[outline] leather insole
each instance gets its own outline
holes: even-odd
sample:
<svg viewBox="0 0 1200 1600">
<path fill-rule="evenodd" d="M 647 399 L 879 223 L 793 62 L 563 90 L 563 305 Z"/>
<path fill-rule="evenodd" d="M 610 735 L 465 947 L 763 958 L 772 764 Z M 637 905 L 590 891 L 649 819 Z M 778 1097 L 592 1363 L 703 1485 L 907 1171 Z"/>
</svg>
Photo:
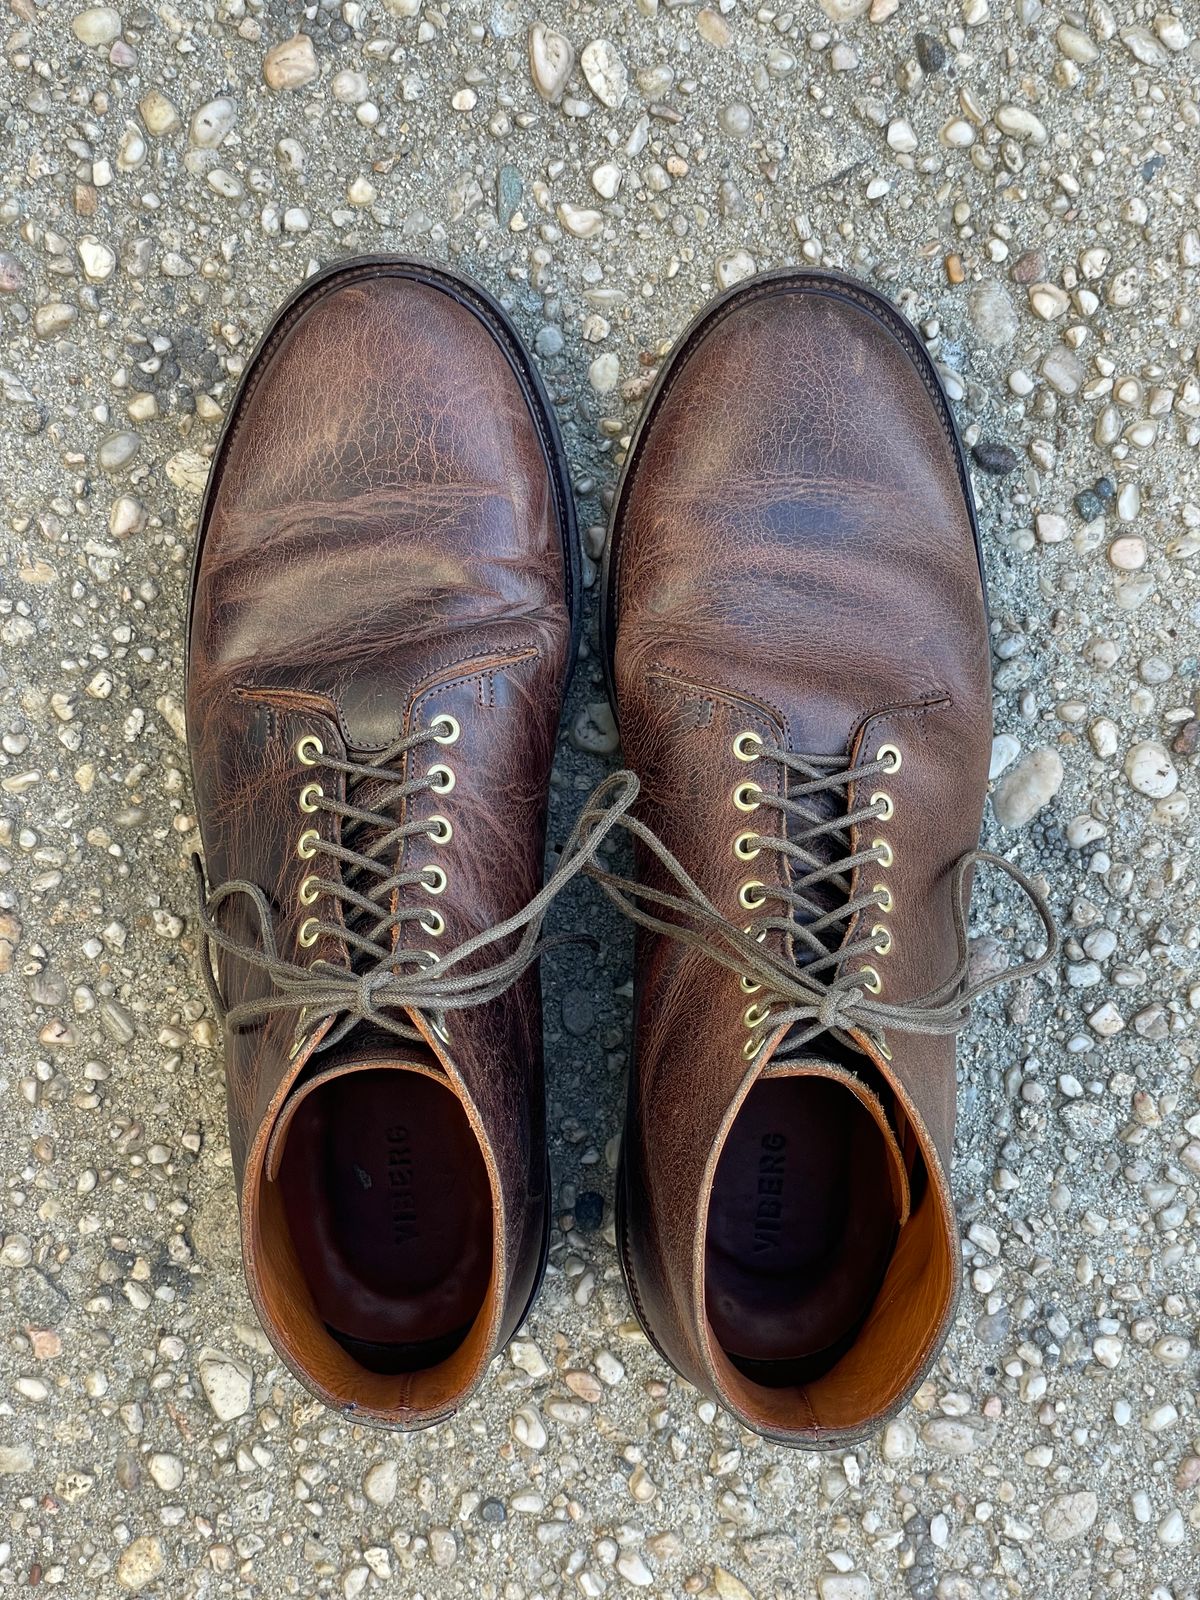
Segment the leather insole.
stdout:
<svg viewBox="0 0 1200 1600">
<path fill-rule="evenodd" d="M 717 1165 L 706 1235 L 706 1312 L 714 1334 L 729 1358 L 760 1384 L 801 1384 L 829 1369 L 850 1342 L 875 1299 L 893 1249 L 898 1220 L 887 1146 L 879 1124 L 857 1097 L 835 1079 L 809 1075 L 761 1080 L 751 1089 L 730 1130 Z"/>
<path fill-rule="evenodd" d="M 359 1363 L 376 1372 L 409 1372 L 445 1359 L 459 1345 L 480 1309 L 490 1277 L 493 1250 L 491 1193 L 484 1161 L 460 1101 L 446 1086 L 424 1073 L 389 1066 L 358 1071 L 317 1087 L 297 1108 L 286 1138 L 278 1175 L 293 1244 L 318 1314 L 330 1332 Z"/>
</svg>

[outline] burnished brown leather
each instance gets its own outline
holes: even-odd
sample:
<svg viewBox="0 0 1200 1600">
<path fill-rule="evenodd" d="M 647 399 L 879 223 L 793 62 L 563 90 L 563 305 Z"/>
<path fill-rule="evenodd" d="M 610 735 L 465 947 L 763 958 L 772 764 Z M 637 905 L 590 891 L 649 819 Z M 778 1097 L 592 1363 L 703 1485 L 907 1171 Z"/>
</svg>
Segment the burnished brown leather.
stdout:
<svg viewBox="0 0 1200 1600">
<path fill-rule="evenodd" d="M 347 948 L 332 936 L 302 950 L 298 834 L 310 822 L 297 801 L 314 772 L 297 758 L 297 740 L 315 734 L 328 754 L 361 760 L 448 714 L 462 729 L 454 748 L 411 752 L 407 766 L 437 758 L 453 766 L 454 790 L 410 801 L 452 821 L 452 841 L 408 838 L 406 864 L 444 867 L 448 884 L 436 901 L 447 949 L 514 914 L 541 887 L 549 771 L 575 634 L 578 574 L 569 486 L 552 408 L 507 316 L 480 289 L 448 270 L 393 258 L 352 262 L 318 275 L 282 309 L 247 370 L 214 459 L 199 531 L 190 627 L 186 720 L 209 886 L 247 879 L 267 893 L 282 954 L 349 967 Z M 333 1050 L 321 1050 L 330 1022 L 306 1036 L 296 1010 L 275 1011 L 224 1039 L 230 1125 L 248 1287 L 265 1328 L 291 1370 L 325 1402 L 384 1425 L 421 1426 L 448 1414 L 469 1394 L 521 1318 L 539 1278 L 548 1218 L 539 982 L 533 967 L 497 1000 L 455 1014 L 448 1045 L 420 1012 L 409 1014 L 422 1039 L 409 1044 L 360 1024 Z M 443 1261 L 460 1257 L 453 1282 L 422 1284 L 423 1302 L 441 1317 L 427 1362 L 389 1371 L 391 1341 L 421 1342 L 383 1258 L 403 1273 L 407 1240 L 422 1232 Z M 269 995 L 270 975 L 223 952 L 216 977 L 227 1006 Z M 243 896 L 220 906 L 221 923 L 252 946 L 258 935 Z M 354 1242 L 363 1218 L 385 1219 L 376 1260 Z M 338 1339 L 329 1331 L 344 1308 L 357 1336 Z M 341 1228 L 350 1242 L 319 1255 L 328 1229 Z M 446 1329 L 477 1298 L 478 1308 L 459 1337 Z M 396 935 L 414 944 L 434 942 L 410 923 Z M 317 823 L 336 840 L 340 820 L 322 813 Z"/>
<path fill-rule="evenodd" d="M 869 761 L 887 743 L 900 748 L 903 765 L 886 779 L 895 815 L 855 830 L 856 850 L 882 836 L 894 850 L 891 869 L 861 867 L 891 891 L 890 951 L 876 960 L 887 1001 L 914 1001 L 948 979 L 958 958 L 951 902 L 951 867 L 978 839 L 989 761 L 991 718 L 987 621 L 970 484 L 948 406 L 931 362 L 912 329 L 882 297 L 839 275 L 785 271 L 749 281 L 714 303 L 681 339 L 656 383 L 627 462 L 614 513 L 605 580 L 606 638 L 624 749 L 643 786 L 638 812 L 727 918 L 744 925 L 740 886 L 791 871 L 784 853 L 763 851 L 750 869 L 731 848 L 747 821 L 730 796 L 747 776 L 774 793 L 784 776 L 776 764 L 738 762 L 732 741 L 744 729 L 787 751 Z M 890 1060 L 860 1031 L 853 1051 L 814 1041 L 801 1064 L 775 1061 L 785 1028 L 748 1064 L 740 980 L 693 946 L 639 930 L 636 961 L 636 1043 L 619 1189 L 621 1247 L 629 1286 L 648 1334 L 671 1364 L 760 1433 L 803 1446 L 847 1442 L 874 1427 L 912 1394 L 945 1338 L 960 1278 L 960 1247 L 948 1181 L 955 1113 L 954 1039 L 898 1032 L 887 1036 Z M 775 1359 L 788 1332 L 771 1285 L 762 1310 L 736 1304 L 738 1273 L 784 1231 L 827 1226 L 844 1259 L 820 1263 L 822 1291 L 796 1317 L 851 1316 L 859 1256 L 880 1251 L 882 1280 L 826 1354 L 791 1368 Z M 759 1116 L 757 1201 L 729 1211 L 721 1156 L 747 1140 L 738 1117 Z M 827 1134 L 845 1138 L 845 1205 L 821 1211 L 814 1185 Z M 665 891 L 672 887 L 655 856 L 639 851 L 639 876 Z M 760 1085 L 788 1083 L 789 1110 L 775 1112 Z M 730 1351 L 723 1342 L 738 1325 L 747 1348 Z M 835 1120 L 804 1127 L 803 1107 Z"/>
</svg>

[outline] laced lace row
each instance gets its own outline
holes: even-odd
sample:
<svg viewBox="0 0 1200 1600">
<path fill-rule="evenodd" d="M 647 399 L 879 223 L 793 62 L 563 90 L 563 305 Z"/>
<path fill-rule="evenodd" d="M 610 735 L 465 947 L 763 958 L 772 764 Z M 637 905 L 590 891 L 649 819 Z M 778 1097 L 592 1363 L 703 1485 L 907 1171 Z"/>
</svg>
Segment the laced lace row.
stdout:
<svg viewBox="0 0 1200 1600">
<path fill-rule="evenodd" d="M 418 1011 L 445 1041 L 449 1013 L 496 999 L 558 940 L 541 939 L 541 926 L 552 902 L 581 872 L 594 879 L 618 908 L 639 925 L 697 950 L 738 976 L 752 1002 L 744 1011 L 748 1060 L 783 1032 L 776 1054 L 793 1055 L 826 1030 L 857 1049 L 856 1030 L 888 1055 L 887 1032 L 951 1034 L 965 1026 L 973 1000 L 1002 984 L 1042 970 L 1058 953 L 1058 934 L 1044 894 L 1019 868 L 989 850 L 969 850 L 954 866 L 950 885 L 957 957 L 948 979 L 923 995 L 896 1003 L 884 999 L 876 961 L 893 947 L 886 915 L 894 906 L 886 874 L 895 857 L 886 836 L 854 849 L 851 830 L 892 819 L 894 804 L 883 788 L 831 817 L 821 809 L 820 796 L 856 794 L 900 765 L 900 751 L 888 745 L 867 761 L 799 755 L 770 746 L 753 733 L 738 734 L 734 749 L 740 760 L 775 762 L 785 773 L 779 794 L 747 779 L 732 794 L 740 813 L 772 808 L 786 819 L 781 832 L 742 831 L 733 842 L 734 853 L 749 863 L 765 851 L 785 856 L 789 867 L 777 884 L 750 878 L 738 898 L 753 919 L 738 925 L 711 902 L 670 849 L 632 813 L 640 782 L 629 770 L 611 775 L 588 798 L 556 867 L 541 890 L 518 913 L 441 954 L 397 941 L 414 921 L 432 939 L 445 933 L 445 921 L 430 901 L 448 885 L 448 870 L 438 865 L 397 869 L 407 840 L 419 835 L 448 846 L 454 827 L 443 814 L 417 818 L 408 802 L 425 793 L 449 794 L 456 776 L 446 760 L 402 780 L 395 769 L 429 744 L 452 745 L 460 734 L 454 718 L 442 717 L 391 745 L 370 762 L 328 755 L 310 734 L 296 746 L 301 764 L 343 774 L 346 800 L 330 795 L 315 778 L 299 791 L 300 811 L 340 818 L 339 843 L 312 826 L 301 832 L 296 851 L 305 860 L 336 862 L 337 871 L 315 870 L 300 883 L 300 899 L 315 911 L 300 924 L 297 939 L 302 948 L 332 940 L 346 952 L 347 963 L 288 957 L 280 949 L 269 899 L 257 884 L 237 878 L 208 892 L 199 862 L 201 960 L 215 1012 L 230 1029 L 251 1025 L 282 1009 L 300 1012 L 296 1049 L 326 1020 L 334 1023 L 320 1043 L 328 1048 L 361 1021 L 409 1040 L 422 1037 L 409 1015 Z M 1047 941 L 1041 955 L 969 983 L 968 875 L 981 864 L 1002 871 L 1024 891 L 1041 922 Z M 672 886 L 664 890 L 610 870 L 599 853 L 616 830 L 627 833 L 659 862 Z M 212 969 L 217 950 L 267 974 L 271 993 L 226 1008 Z M 258 942 L 248 943 L 223 928 L 219 908 L 240 896 L 252 910 Z M 509 952 L 481 965 L 472 958 L 514 938 Z M 869 932 L 846 937 L 863 912 L 879 914 Z"/>
</svg>

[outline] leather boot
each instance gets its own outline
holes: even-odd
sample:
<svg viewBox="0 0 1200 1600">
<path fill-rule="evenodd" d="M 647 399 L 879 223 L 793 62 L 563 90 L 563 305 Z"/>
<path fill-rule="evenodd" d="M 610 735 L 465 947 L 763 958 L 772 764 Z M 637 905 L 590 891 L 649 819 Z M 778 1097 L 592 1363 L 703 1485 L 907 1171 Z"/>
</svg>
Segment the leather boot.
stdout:
<svg viewBox="0 0 1200 1600">
<path fill-rule="evenodd" d="M 955 1032 L 967 1019 L 966 912 L 978 840 L 992 737 L 987 612 L 969 478 L 945 394 L 916 333 L 880 295 L 831 273 L 780 272 L 742 284 L 710 306 L 680 341 L 657 380 L 624 468 L 606 561 L 604 631 L 626 758 L 639 780 L 637 880 L 596 874 L 638 922 L 635 1056 L 619 1186 L 619 1231 L 628 1284 L 647 1333 L 672 1365 L 752 1428 L 783 1443 L 844 1444 L 875 1428 L 907 1400 L 927 1372 L 952 1321 L 961 1251 L 949 1180 L 955 1109 Z M 1046 955 L 1007 974 L 1027 974 L 1053 955 L 1053 925 L 1036 889 L 1001 862 L 1033 896 L 1049 937 Z"/>
<path fill-rule="evenodd" d="M 214 459 L 199 528 L 189 628 L 187 723 L 208 888 L 201 916 L 203 966 L 223 1021 L 231 1138 L 247 1284 L 264 1328 L 293 1373 L 326 1403 L 363 1420 L 409 1428 L 447 1417 L 471 1392 L 524 1313 L 541 1274 L 548 1222 L 540 996 L 535 964 L 549 771 L 578 622 L 579 558 L 568 478 L 553 410 L 511 323 L 486 293 L 448 270 L 392 258 L 348 263 L 314 277 L 280 311 L 245 373 Z"/>
</svg>

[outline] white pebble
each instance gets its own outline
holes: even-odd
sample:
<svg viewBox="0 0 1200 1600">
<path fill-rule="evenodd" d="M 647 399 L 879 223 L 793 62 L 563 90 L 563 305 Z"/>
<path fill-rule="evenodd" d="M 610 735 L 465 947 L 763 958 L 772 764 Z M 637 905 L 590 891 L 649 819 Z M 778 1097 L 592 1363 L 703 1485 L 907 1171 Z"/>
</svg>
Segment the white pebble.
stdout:
<svg viewBox="0 0 1200 1600">
<path fill-rule="evenodd" d="M 1186 1537 L 1186 1527 L 1181 1512 L 1177 1509 L 1172 1509 L 1159 1523 L 1157 1529 L 1157 1540 L 1166 1547 L 1174 1547 L 1183 1543 Z"/>
<path fill-rule="evenodd" d="M 1069 529 L 1065 516 L 1055 513 L 1039 513 L 1035 519 L 1035 529 L 1039 541 L 1045 544 L 1055 544 L 1063 541 L 1068 537 Z"/>
<path fill-rule="evenodd" d="M 588 377 L 590 386 L 597 394 L 609 394 L 615 389 L 619 378 L 619 360 L 615 353 L 607 352 L 597 357 L 590 365 Z"/>
<path fill-rule="evenodd" d="M 969 122 L 962 119 L 953 119 L 944 125 L 939 136 L 943 144 L 950 148 L 960 149 L 969 147 L 975 140 L 975 131 Z"/>
<path fill-rule="evenodd" d="M 91 281 L 99 282 L 107 279 L 114 271 L 117 259 L 115 252 L 92 236 L 87 236 L 79 241 L 78 251 L 85 274 Z"/>
<path fill-rule="evenodd" d="M 885 1427 L 881 1447 L 882 1455 L 886 1461 L 895 1462 L 905 1459 L 913 1454 L 916 1444 L 915 1431 L 909 1423 L 903 1420 L 894 1420 Z"/>
<path fill-rule="evenodd" d="M 1158 1434 L 1167 1431 L 1174 1426 L 1178 1420 L 1179 1414 L 1176 1407 L 1171 1402 L 1165 1402 L 1153 1408 L 1143 1416 L 1143 1425 L 1147 1432 Z"/>
<path fill-rule="evenodd" d="M 330 87 L 333 98 L 340 103 L 357 106 L 367 99 L 369 91 L 369 82 L 366 74 L 358 71 L 346 69 L 337 73 L 332 80 Z"/>
<path fill-rule="evenodd" d="M 1108 759 L 1116 753 L 1119 745 L 1119 730 L 1115 722 L 1110 718 L 1102 717 L 1096 719 L 1089 728 L 1089 739 L 1097 756 L 1103 759 Z"/>
<path fill-rule="evenodd" d="M 514 1365 L 532 1379 L 540 1379 L 548 1374 L 549 1368 L 539 1348 L 533 1342 L 514 1340 L 509 1347 L 509 1355 Z"/>
<path fill-rule="evenodd" d="M 1152 739 L 1136 743 L 1126 754 L 1124 768 L 1127 779 L 1137 792 L 1156 799 L 1165 798 L 1174 792 L 1178 783 L 1178 775 L 1170 755 L 1162 744 Z"/>
<path fill-rule="evenodd" d="M 601 1351 L 595 1358 L 594 1365 L 597 1374 L 606 1385 L 614 1387 L 624 1379 L 625 1368 L 618 1358 L 608 1351 Z"/>
<path fill-rule="evenodd" d="M 1080 65 L 1089 65 L 1099 58 L 1099 50 L 1096 44 L 1084 30 L 1070 24 L 1064 23 L 1057 29 L 1056 38 L 1060 49 L 1065 56 Z"/>
<path fill-rule="evenodd" d="M 283 91 L 305 86 L 320 74 L 311 37 L 303 34 L 298 34 L 270 48 L 264 57 L 263 78 L 272 90 Z"/>
<path fill-rule="evenodd" d="M 580 63 L 588 85 L 601 103 L 611 109 L 619 108 L 625 100 L 628 89 L 628 78 L 625 66 L 611 43 L 604 39 L 595 39 L 585 46 L 581 54 Z"/>
<path fill-rule="evenodd" d="M 557 209 L 558 218 L 567 232 L 577 238 L 592 238 L 603 229 L 604 219 L 601 213 L 595 210 L 562 202 Z"/>
<path fill-rule="evenodd" d="M 164 1492 L 170 1493 L 178 1489 L 183 1482 L 184 1474 L 183 1462 L 175 1455 L 163 1453 L 153 1453 L 147 1461 L 147 1469 L 156 1486 Z"/>
<path fill-rule="evenodd" d="M 1041 283 L 1030 286 L 1029 297 L 1031 307 L 1038 316 L 1047 321 L 1054 320 L 1064 315 L 1069 308 L 1070 303 L 1068 295 L 1057 285 L 1050 283 Z"/>
<path fill-rule="evenodd" d="M 615 1565 L 618 1572 L 626 1581 L 636 1587 L 648 1587 L 654 1582 L 653 1573 L 638 1552 L 626 1552 L 618 1557 Z"/>
<path fill-rule="evenodd" d="M 1124 1347 L 1121 1340 L 1112 1336 L 1099 1336 L 1093 1343 L 1093 1354 L 1097 1362 L 1102 1366 L 1111 1370 L 1117 1367 L 1121 1359 Z"/>
<path fill-rule="evenodd" d="M 240 1359 L 219 1351 L 206 1348 L 201 1353 L 199 1361 L 199 1374 L 201 1383 L 213 1411 L 221 1421 L 231 1421 L 249 1411 L 252 1395 L 253 1375 L 249 1367 Z"/>
<path fill-rule="evenodd" d="M 226 98 L 218 98 L 203 105 L 194 113 L 190 125 L 189 134 L 192 144 L 199 148 L 210 149 L 218 148 L 232 130 L 236 119 L 236 109 L 232 101 Z"/>
<path fill-rule="evenodd" d="M 180 128 L 180 119 L 176 107 L 161 91 L 152 89 L 145 94 L 139 103 L 138 109 L 147 131 L 156 137 L 161 137 Z"/>
<path fill-rule="evenodd" d="M 849 1571 L 842 1573 L 823 1573 L 818 1576 L 817 1587 L 820 1600 L 871 1600 L 872 1590 L 870 1580 L 866 1574 L 855 1571 Z"/>
<path fill-rule="evenodd" d="M 599 164 L 591 173 L 592 186 L 603 199 L 610 200 L 614 198 L 620 187 L 623 175 L 620 167 L 613 162 Z"/>
<path fill-rule="evenodd" d="M 1026 754 L 1014 768 L 1002 779 L 993 796 L 993 807 L 997 820 L 1005 827 L 1014 829 L 1026 826 L 1056 795 L 1064 779 L 1063 763 L 1057 751 L 1049 747 L 1041 747 Z"/>
<path fill-rule="evenodd" d="M 531 76 L 538 93 L 546 102 L 557 103 L 562 97 L 575 62 L 574 49 L 567 38 L 539 21 L 532 25 L 529 34 L 529 56 Z"/>
<path fill-rule="evenodd" d="M 1093 1491 L 1080 1491 L 1056 1496 L 1047 1503 L 1042 1512 L 1042 1525 L 1047 1536 L 1052 1542 L 1065 1543 L 1077 1539 L 1093 1525 L 1098 1514 L 1098 1499 Z"/>
<path fill-rule="evenodd" d="M 548 1436 L 538 1411 L 532 1407 L 524 1407 L 517 1411 L 512 1419 L 511 1430 L 517 1442 L 534 1451 L 540 1451 L 546 1447 Z"/>
<path fill-rule="evenodd" d="M 1017 759 L 1021 749 L 1020 742 L 1010 734 L 1001 734 L 994 737 L 992 744 L 989 772 L 989 779 L 994 781 Z"/>
<path fill-rule="evenodd" d="M 85 45 L 94 47 L 110 44 L 119 37 L 122 29 L 122 18 L 116 9 L 109 7 L 93 7 L 85 10 L 74 17 L 71 26 L 76 38 Z"/>
<path fill-rule="evenodd" d="M 1146 541 L 1138 535 L 1122 535 L 1111 542 L 1108 549 L 1108 558 L 1111 565 L 1119 571 L 1137 571 L 1145 566 L 1148 556 Z"/>
<path fill-rule="evenodd" d="M 995 114 L 995 121 L 1001 131 L 1019 140 L 1026 140 L 1038 146 L 1046 144 L 1048 136 L 1045 126 L 1033 112 L 1025 108 L 1009 104 L 1000 107 Z"/>
<path fill-rule="evenodd" d="M 397 1463 L 393 1459 L 385 1458 L 373 1463 L 365 1472 L 362 1482 L 363 1492 L 370 1503 L 380 1507 L 385 1507 L 391 1504 L 397 1496 L 399 1475 Z"/>
<path fill-rule="evenodd" d="M 718 287 L 724 290 L 753 275 L 756 270 L 756 261 L 746 250 L 740 250 L 721 258 L 716 263 L 715 274 Z"/>
</svg>

